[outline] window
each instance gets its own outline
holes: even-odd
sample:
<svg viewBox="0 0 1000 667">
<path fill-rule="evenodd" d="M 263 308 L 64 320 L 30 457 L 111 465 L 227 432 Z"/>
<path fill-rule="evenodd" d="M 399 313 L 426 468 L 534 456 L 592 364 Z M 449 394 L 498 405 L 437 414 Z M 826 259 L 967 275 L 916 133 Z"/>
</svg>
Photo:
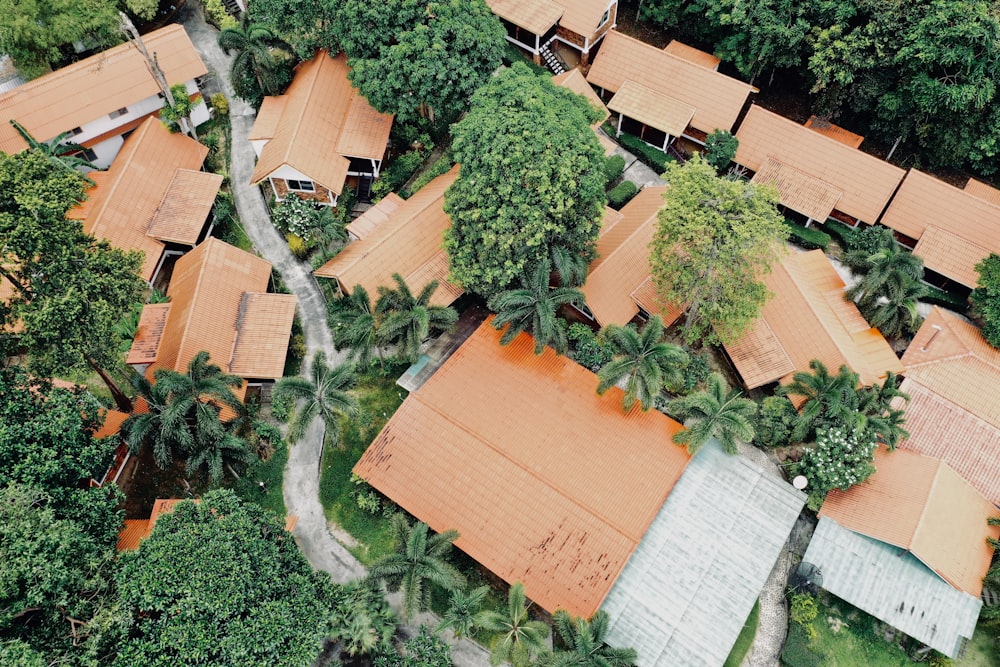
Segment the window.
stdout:
<svg viewBox="0 0 1000 667">
<path fill-rule="evenodd" d="M 308 192 L 315 192 L 315 187 L 312 181 L 304 180 L 296 180 L 288 179 L 286 182 L 288 189 L 293 191 Z"/>
<path fill-rule="evenodd" d="M 115 119 L 128 113 L 128 109 L 129 108 L 125 107 L 112 112 L 108 115 L 110 119 Z"/>
<path fill-rule="evenodd" d="M 86 148 L 82 150 L 70 153 L 68 154 L 72 156 L 81 158 L 89 162 L 95 162 L 98 157 L 96 153 L 91 149 Z"/>
<path fill-rule="evenodd" d="M 69 136 L 76 136 L 80 134 L 82 134 L 83 131 L 81 127 L 75 127 L 68 132 Z"/>
<path fill-rule="evenodd" d="M 611 9 L 610 7 L 604 11 L 603 15 L 598 27 L 599 28 L 609 21 L 610 17 Z"/>
</svg>

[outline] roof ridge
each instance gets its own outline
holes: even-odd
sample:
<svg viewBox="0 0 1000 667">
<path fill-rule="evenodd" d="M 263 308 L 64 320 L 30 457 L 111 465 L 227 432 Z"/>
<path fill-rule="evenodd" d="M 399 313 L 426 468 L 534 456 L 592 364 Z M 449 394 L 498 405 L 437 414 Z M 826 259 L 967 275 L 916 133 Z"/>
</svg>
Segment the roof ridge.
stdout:
<svg viewBox="0 0 1000 667">
<path fill-rule="evenodd" d="M 318 49 L 312 59 L 302 62 L 296 69 L 303 68 L 311 64 L 315 63 L 314 67 L 308 68 L 307 75 L 304 79 L 306 91 L 302 102 L 299 106 L 298 113 L 293 116 L 289 116 L 289 122 L 293 117 L 296 122 L 290 124 L 291 128 L 290 135 L 284 150 L 280 166 L 290 166 L 289 159 L 296 138 L 302 127 L 302 120 L 305 115 L 319 78 L 319 72 L 322 66 L 321 56 L 325 54 L 329 59 L 329 52 L 325 49 Z M 284 126 L 285 115 L 289 111 L 287 99 L 276 127 Z M 288 96 L 287 88 L 281 96 Z M 273 141 L 275 137 L 271 137 L 268 142 Z M 289 88 L 295 83 L 294 78 Z M 267 178 L 269 174 L 260 179 Z"/>
<path fill-rule="evenodd" d="M 593 273 L 597 272 L 613 257 L 647 225 L 655 218 L 657 218 L 664 205 L 662 205 L 643 221 L 610 252 L 606 256 L 601 259 L 601 264 L 594 269 Z M 609 231 L 613 229 L 624 222 L 625 218 L 624 216 L 609 227 Z M 668 186 L 653 186 L 649 187 L 645 187 L 639 192 L 650 191 L 654 188 L 664 188 L 664 192 Z M 637 285 L 632 288 L 633 291 L 639 286 Z M 639 285 L 646 281 L 644 279 Z M 647 257 L 647 266 L 648 264 L 648 255 Z"/>
<path fill-rule="evenodd" d="M 196 279 L 195 284 L 190 301 L 192 305 L 198 303 L 202 285 L 203 278 L 209 262 L 210 257 L 208 253 L 217 251 L 218 243 L 224 243 L 212 236 L 208 236 L 195 250 L 204 246 L 202 253 L 203 257 L 199 257 L 199 266 Z M 174 368 L 169 370 L 175 370 L 188 337 L 189 330 L 192 323 L 191 308 L 189 308 L 188 313 L 177 348 L 177 358 L 174 359 Z M 210 360 L 214 363 L 219 363 L 219 360 Z M 185 257 L 190 256 L 194 251 L 188 253 Z"/>
<path fill-rule="evenodd" d="M 90 226 L 92 231 L 97 220 L 102 217 L 133 161 L 144 139 L 152 126 L 152 122 L 160 122 L 156 119 L 150 117 L 139 125 L 136 130 L 125 142 L 128 146 L 129 151 L 126 156 L 125 162 L 121 163 L 121 168 L 115 171 L 115 177 L 110 184 L 105 180 L 104 187 L 101 191 L 103 197 L 99 205 L 96 209 L 91 210 L 91 214 L 87 216 L 88 221 L 94 221 Z M 111 167 L 118 167 L 117 158 L 105 173 L 111 175 Z M 95 190 L 100 189 L 96 185 Z"/>
<path fill-rule="evenodd" d="M 911 550 L 923 525 L 936 486 L 941 472 L 941 468 L 944 462 L 941 458 L 936 458 L 936 463 L 934 475 L 929 484 L 927 494 L 923 503 L 920 516 L 915 524 L 907 546 L 907 550 Z"/>
<path fill-rule="evenodd" d="M 648 43 L 626 34 L 615 29 L 609 31 L 606 35 L 617 34 L 628 39 L 640 44 L 654 52 L 667 57 L 687 67 L 697 68 L 713 75 L 717 78 L 720 77 L 748 88 L 754 92 L 760 92 L 757 87 L 742 80 L 691 62 L 674 54 L 658 48 Z"/>
</svg>

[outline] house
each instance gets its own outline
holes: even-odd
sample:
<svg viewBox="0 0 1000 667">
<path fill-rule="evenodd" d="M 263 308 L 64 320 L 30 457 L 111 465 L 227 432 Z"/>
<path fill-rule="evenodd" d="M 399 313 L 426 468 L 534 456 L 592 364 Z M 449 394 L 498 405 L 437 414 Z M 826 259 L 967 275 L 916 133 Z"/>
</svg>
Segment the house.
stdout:
<svg viewBox="0 0 1000 667">
<path fill-rule="evenodd" d="M 591 54 L 608 32 L 615 27 L 617 18 L 618 0 L 565 0 L 558 2 L 551 0 L 487 0 L 487 4 L 505 27 L 507 40 L 531 54 L 536 64 L 541 64 L 543 59 L 560 71 L 564 69 L 559 61 L 555 59 L 553 51 L 568 49 L 572 60 L 578 60 L 581 66 L 589 65 Z"/>
<path fill-rule="evenodd" d="M 155 115 L 165 104 L 162 92 L 149 70 L 146 60 L 131 42 L 126 42 L 0 94 L 0 150 L 12 154 L 26 149 L 28 145 L 10 124 L 9 120 L 17 120 L 38 141 L 48 141 L 65 132 L 71 135 L 70 140 L 86 148 L 83 156 L 102 169 L 108 167 L 123 144 L 125 137 L 149 117 Z M 183 83 L 193 101 L 200 95 L 196 79 L 207 74 L 207 69 L 181 25 L 170 25 L 144 35 L 143 39 L 149 53 L 155 57 L 169 85 Z M 209 119 L 208 107 L 201 101 L 193 109 L 191 118 L 196 126 Z"/>
<path fill-rule="evenodd" d="M 853 302 L 845 299 L 845 284 L 830 261 L 820 249 L 807 252 L 790 252 L 763 280 L 774 296 L 764 305 L 760 315 L 741 338 L 723 346 L 748 390 L 775 382 L 787 383 L 796 371 L 809 371 L 809 361 L 819 359 L 834 373 L 843 364 L 858 374 L 863 385 L 875 383 L 886 376 L 887 372 L 902 372 L 903 365 L 878 330 L 870 327 Z"/>
<path fill-rule="evenodd" d="M 447 306 L 463 294 L 463 289 L 448 281 L 450 266 L 448 256 L 443 247 L 444 233 L 451 227 L 451 220 L 444 210 L 444 193 L 458 177 L 460 168 L 456 165 L 448 172 L 434 179 L 415 193 L 409 200 L 403 200 L 393 193 L 387 196 L 348 226 L 348 232 L 354 240 L 329 261 L 314 272 L 316 276 L 336 280 L 340 293 L 349 293 L 360 284 L 374 300 L 379 286 L 394 287 L 392 275 L 399 272 L 413 292 L 418 293 L 433 280 L 438 280 L 438 286 L 431 298 L 431 304 Z"/>
<path fill-rule="evenodd" d="M 815 119 L 806 127 L 753 104 L 736 133 L 739 143 L 734 162 L 754 173 L 753 182 L 771 185 L 777 188 L 782 206 L 800 216 L 808 227 L 813 221 L 824 222 L 830 217 L 854 228 L 860 222 L 871 224 L 877 222 L 903 178 L 904 170 L 858 149 L 857 135 Z"/>
<path fill-rule="evenodd" d="M 675 48 L 660 49 L 616 31 L 610 31 L 586 79 L 596 87 L 611 111 L 619 114 L 618 133 L 627 132 L 660 149 L 665 151 L 673 139 L 682 136 L 698 144 L 704 144 L 707 135 L 717 130 L 732 130 L 751 93 L 758 92 L 753 86 L 718 72 L 706 65 L 705 54 L 697 57 L 691 55 L 697 50 Z"/>
<path fill-rule="evenodd" d="M 294 295 L 267 293 L 272 264 L 252 254 L 229 245 L 214 237 L 210 237 L 176 262 L 168 291 L 169 302 L 145 305 L 126 363 L 151 378 L 154 371 L 161 368 L 186 373 L 189 363 L 199 351 L 208 351 L 211 362 L 220 366 L 224 373 L 240 376 L 247 381 L 236 393 L 240 400 L 244 398 L 248 384 L 259 385 L 282 377 L 296 303 Z"/>
<path fill-rule="evenodd" d="M 678 319 L 684 309 L 672 304 L 663 305 L 659 302 L 650 272 L 648 259 L 649 247 L 654 235 L 658 212 L 663 205 L 663 196 L 667 186 L 645 187 L 619 212 L 609 211 L 605 216 L 597 243 L 597 257 L 590 265 L 586 281 L 582 288 L 589 311 L 583 313 L 604 327 L 610 324 L 625 325 L 637 316 L 647 319 L 653 315 L 661 315 L 668 326 Z"/>
<path fill-rule="evenodd" d="M 67 217 L 80 220 L 85 231 L 121 249 L 143 251 L 145 258 L 139 274 L 150 284 L 154 282 L 167 257 L 181 255 L 207 236 L 206 224 L 223 179 L 221 175 L 199 171 L 209 149 L 183 134 L 170 133 L 156 117 L 148 117 L 128 137 L 107 172 L 93 171 L 89 175 L 95 184 L 87 190 L 87 199 L 68 212 Z"/>
<path fill-rule="evenodd" d="M 290 193 L 321 204 L 335 206 L 346 185 L 355 188 L 361 198 L 367 198 L 372 181 L 379 178 L 394 116 L 377 112 L 350 82 L 346 55 L 342 53 L 331 58 L 326 50 L 320 50 L 312 59 L 297 66 L 294 78 L 284 95 L 265 97 L 248 138 L 259 158 L 250 181 L 255 185 L 268 180 L 277 200 L 284 200 Z"/>
<path fill-rule="evenodd" d="M 986 342 L 978 328 L 965 320 L 934 306 L 901 360 L 906 367 L 905 378 L 900 388 L 912 398 L 905 406 L 908 437 L 898 447 L 942 459 L 992 502 L 1000 506 L 1000 403 L 996 398 L 996 390 L 1000 385 L 1000 352 Z"/>
<path fill-rule="evenodd" d="M 604 150 L 606 156 L 610 155 L 618 148 L 617 144 L 606 137 L 600 129 L 601 125 L 609 118 L 610 112 L 604 103 L 589 84 L 579 69 L 572 69 L 566 72 L 553 76 L 552 81 L 555 85 L 566 88 L 577 94 L 584 96 L 589 102 L 601 115 L 600 119 L 591 126 Z"/>
<path fill-rule="evenodd" d="M 880 222 L 893 230 L 898 240 L 924 260 L 926 280 L 945 286 L 956 283 L 970 290 L 977 286 L 979 278 L 974 266 L 993 253 L 1000 252 L 1000 202 L 990 200 L 989 186 L 973 185 L 972 189 L 960 189 L 915 169 L 911 168 Z"/>
<path fill-rule="evenodd" d="M 831 491 L 819 512 L 819 523 L 802 561 L 818 567 L 822 588 L 953 659 L 973 635 L 981 607 L 982 580 L 991 564 L 993 550 L 986 538 L 1000 538 L 1000 527 L 987 526 L 987 519 L 997 514 L 996 507 L 942 460 L 902 450 L 890 452 L 882 448 L 874 455 L 877 472 L 865 482 L 846 491 Z"/>
</svg>

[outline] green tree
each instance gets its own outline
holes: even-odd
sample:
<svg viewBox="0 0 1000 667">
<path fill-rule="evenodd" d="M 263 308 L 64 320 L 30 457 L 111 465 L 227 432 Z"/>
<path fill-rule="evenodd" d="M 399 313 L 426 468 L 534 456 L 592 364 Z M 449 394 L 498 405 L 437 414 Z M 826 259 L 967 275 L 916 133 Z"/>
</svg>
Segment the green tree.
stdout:
<svg viewBox="0 0 1000 667">
<path fill-rule="evenodd" d="M 666 385 L 676 386 L 683 382 L 683 369 L 688 361 L 688 355 L 680 347 L 663 342 L 664 327 L 661 315 L 654 315 L 639 333 L 632 324 L 624 327 L 612 325 L 605 328 L 603 335 L 614 351 L 613 359 L 603 366 L 598 373 L 599 382 L 597 392 L 603 395 L 607 390 L 625 380 L 626 384 L 623 405 L 624 411 L 629 411 L 638 399 L 644 411 L 650 409 Z"/>
<path fill-rule="evenodd" d="M 504 662 L 509 662 L 515 667 L 528 667 L 536 656 L 541 654 L 547 649 L 545 641 L 549 634 L 549 627 L 543 622 L 530 619 L 524 586 L 521 582 L 517 582 L 509 588 L 507 608 L 503 612 L 491 610 L 483 611 L 478 624 L 485 630 L 496 634 L 491 644 L 491 654 L 490 661 L 492 665 L 499 665 Z"/>
<path fill-rule="evenodd" d="M 971 302 L 976 312 L 983 322 L 982 330 L 984 338 L 994 347 L 1000 348 L 1000 255 L 992 253 L 975 266 L 978 276 L 978 286 L 972 291 Z"/>
<path fill-rule="evenodd" d="M 519 63 L 489 79 L 473 97 L 469 113 L 453 127 L 455 159 L 461 164 L 461 175 L 445 193 L 445 208 L 453 223 L 444 236 L 453 279 L 465 289 L 489 297 L 511 285 L 528 268 L 551 259 L 553 246 L 589 261 L 593 258 L 605 202 L 603 151 L 589 125 L 599 119 L 594 109 L 571 91 L 554 86 L 548 78 L 535 75 L 527 66 Z"/>
<path fill-rule="evenodd" d="M 348 56 L 352 82 L 377 110 L 396 115 L 398 121 L 409 122 L 422 117 L 450 122 L 467 107 L 472 94 L 488 80 L 500 64 L 505 48 L 505 33 L 500 21 L 491 11 L 484 0 L 431 0 L 427 2 L 396 0 L 374 3 L 363 0 L 343 0 L 334 20 L 335 32 Z"/>
<path fill-rule="evenodd" d="M 294 0 L 256 0 L 248 5 L 249 20 L 254 24 L 266 27 L 283 40 L 294 47 L 297 57 L 304 60 L 312 57 L 318 48 L 329 47 L 331 52 L 335 53 L 339 51 L 332 29 L 332 21 L 338 10 L 339 0 L 318 0 L 314 2 L 304 3 Z"/>
<path fill-rule="evenodd" d="M 342 642 L 345 652 L 350 656 L 380 654 L 392 651 L 392 641 L 397 625 L 396 618 L 381 587 L 371 580 L 363 579 L 347 583 L 339 589 L 333 611 L 332 627 L 334 636 Z"/>
<path fill-rule="evenodd" d="M 768 448 L 783 447 L 790 444 L 792 432 L 798 420 L 798 412 L 786 396 L 768 396 L 763 399 L 759 406 L 755 423 L 755 444 L 761 447 Z"/>
<path fill-rule="evenodd" d="M 831 374 L 825 365 L 820 361 L 815 359 L 810 361 L 809 366 L 811 372 L 801 371 L 794 373 L 791 382 L 779 387 L 778 394 L 785 396 L 796 396 L 803 399 L 799 408 L 799 417 L 791 435 L 792 442 L 805 442 L 814 439 L 817 428 L 823 424 L 844 423 L 852 418 L 851 395 L 855 393 L 859 382 L 859 376 L 843 364 L 836 374 Z"/>
<path fill-rule="evenodd" d="M 419 359 L 421 346 L 433 330 L 447 330 L 454 326 L 458 318 L 457 312 L 451 307 L 431 305 L 430 301 L 439 283 L 435 280 L 431 281 L 415 297 L 404 280 L 397 272 L 392 277 L 396 287 L 391 289 L 384 286 L 379 286 L 379 294 L 375 307 L 378 335 L 382 344 L 396 345 L 400 356 L 412 363 Z"/>
<path fill-rule="evenodd" d="M 193 102 L 184 83 L 179 83 L 170 87 L 173 104 L 169 101 L 159 110 L 159 116 L 169 130 L 175 133 L 180 132 L 189 133 L 193 138 L 197 139 L 194 123 L 190 120 L 190 115 L 193 109 L 201 100 L 197 97 Z"/>
<path fill-rule="evenodd" d="M 429 608 L 432 585 L 449 592 L 465 586 L 465 577 L 446 560 L 453 542 L 459 536 L 457 531 L 450 530 L 437 534 L 430 534 L 428 525 L 420 521 L 411 527 L 404 514 L 395 514 L 391 522 L 395 538 L 395 551 L 379 558 L 369 569 L 369 577 L 374 580 L 384 582 L 390 591 L 401 591 L 403 618 L 412 618 L 421 610 Z"/>
<path fill-rule="evenodd" d="M 328 574 L 315 572 L 282 525 L 282 520 L 253 504 L 241 502 L 229 489 L 206 493 L 199 504 L 192 502 L 179 503 L 174 512 L 160 517 L 151 535 L 135 551 L 122 554 L 118 579 L 122 611 L 128 616 L 127 633 L 122 637 L 115 665 L 196 665 L 241 666 L 249 664 L 298 666 L 314 662 L 331 630 L 330 621 L 336 595 Z"/>
<path fill-rule="evenodd" d="M 38 151 L 45 155 L 53 166 L 59 169 L 67 169 L 76 171 L 77 167 L 96 168 L 92 163 L 72 153 L 84 150 L 82 146 L 74 142 L 67 141 L 71 135 L 66 131 L 47 141 L 40 141 L 33 137 L 28 130 L 14 119 L 10 119 L 10 123 L 21 137 L 28 143 L 29 149 Z M 93 180 L 87 179 L 88 183 L 93 184 Z"/>
<path fill-rule="evenodd" d="M 394 652 L 377 656 L 373 663 L 375 667 L 452 667 L 451 653 L 449 644 L 439 637 L 429 632 L 425 626 L 421 626 L 419 634 L 408 639 L 405 644 L 402 655 Z"/>
<path fill-rule="evenodd" d="M 485 585 L 469 590 L 458 589 L 451 592 L 447 610 L 441 615 L 441 620 L 435 629 L 436 633 L 450 628 L 457 638 L 470 637 L 477 627 L 483 604 L 490 589 L 489 585 Z"/>
<path fill-rule="evenodd" d="M 724 36 L 717 42 L 715 52 L 724 60 L 733 62 L 736 68 L 753 83 L 766 69 L 798 69 L 804 61 L 812 25 L 809 14 L 812 9 L 811 3 L 804 3 L 793 0 L 759 0 L 749 3 L 738 0 L 712 0 L 708 5 L 707 20 L 720 26 L 720 30 Z"/>
<path fill-rule="evenodd" d="M 293 60 L 290 54 L 291 48 L 283 42 L 266 26 L 252 23 L 245 13 L 238 26 L 222 30 L 218 36 L 218 43 L 226 55 L 235 53 L 229 74 L 235 95 L 255 106 L 260 106 L 264 96 L 280 95 L 291 81 Z"/>
<path fill-rule="evenodd" d="M 595 613 L 590 620 L 572 617 L 564 610 L 557 610 L 553 617 L 553 625 L 564 649 L 543 654 L 536 664 L 542 667 L 634 667 L 638 658 L 636 650 L 632 648 L 612 648 L 606 642 L 610 616 L 602 609 Z"/>
<path fill-rule="evenodd" d="M 497 293 L 488 300 L 488 307 L 497 313 L 492 322 L 493 327 L 498 331 L 507 328 L 500 340 L 502 346 L 514 341 L 521 332 L 529 332 L 535 339 L 535 354 L 541 354 L 547 344 L 562 355 L 568 350 L 565 322 L 557 315 L 560 306 L 571 303 L 583 304 L 584 300 L 583 292 L 575 288 L 567 287 L 550 288 L 549 284 L 550 278 L 550 266 L 547 261 L 543 261 L 524 273 L 521 279 L 521 287 Z"/>
<path fill-rule="evenodd" d="M 704 158 L 706 162 L 714 168 L 719 175 L 724 174 L 735 156 L 737 151 L 739 142 L 737 137 L 728 131 L 724 130 L 716 130 L 708 135 L 706 139 Z"/>
<path fill-rule="evenodd" d="M 849 426 L 823 426 L 817 429 L 815 445 L 805 449 L 799 462 L 794 468 L 794 473 L 804 475 L 809 481 L 809 503 L 811 508 L 818 509 L 829 491 L 835 489 L 845 490 L 864 481 L 875 472 L 874 455 L 878 444 L 866 429 L 854 429 Z"/>
<path fill-rule="evenodd" d="M 288 434 L 288 442 L 295 443 L 300 439 L 317 416 L 322 420 L 325 428 L 325 438 L 338 445 L 341 437 L 339 423 L 341 416 L 355 417 L 358 412 L 358 399 L 349 392 L 355 380 L 353 363 L 344 363 L 332 368 L 328 365 L 325 353 L 317 350 L 312 360 L 309 378 L 297 376 L 281 378 L 276 384 L 272 396 L 273 403 L 277 412 L 287 414 L 295 402 L 302 401 L 301 405 L 292 412 Z"/>
<path fill-rule="evenodd" d="M 356 285 L 348 296 L 342 298 L 330 315 L 330 322 L 334 345 L 338 351 L 348 349 L 350 358 L 362 367 L 366 367 L 370 364 L 373 352 L 379 347 L 379 334 L 374 307 L 366 290 L 360 285 Z"/>
<path fill-rule="evenodd" d="M 857 302 L 859 309 L 872 326 L 880 328 L 885 334 L 896 337 L 916 331 L 922 321 L 916 311 L 917 301 L 929 292 L 921 282 L 923 275 L 923 262 L 921 258 L 901 248 L 895 241 L 892 231 L 887 228 L 880 228 L 874 239 L 867 239 L 874 247 L 858 247 L 850 250 L 845 257 L 845 263 L 854 271 L 862 274 L 861 280 L 847 290 L 846 297 Z"/>
<path fill-rule="evenodd" d="M 685 446 L 692 455 L 712 437 L 718 439 L 727 453 L 734 455 L 738 453 L 737 441 L 750 442 L 755 438 L 754 422 L 757 406 L 752 400 L 742 397 L 742 392 L 737 389 L 729 390 L 723 377 L 714 372 L 707 380 L 706 389 L 671 401 L 668 411 L 684 421 L 686 428 L 673 436 L 673 443 Z"/>
<path fill-rule="evenodd" d="M 762 277 L 777 259 L 788 230 L 776 208 L 777 192 L 771 187 L 761 188 L 751 183 L 719 178 L 711 166 L 697 156 L 683 165 L 670 164 L 666 176 L 671 185 L 664 195 L 665 204 L 659 213 L 657 227 L 651 247 L 650 266 L 659 297 L 663 302 L 688 304 L 683 327 L 684 340 L 690 344 L 699 341 L 712 344 L 736 340 L 757 317 L 769 294 Z"/>
<path fill-rule="evenodd" d="M 152 20 L 156 15 L 160 3 L 159 0 L 124 0 L 125 7 L 135 16 L 147 21 Z"/>
</svg>

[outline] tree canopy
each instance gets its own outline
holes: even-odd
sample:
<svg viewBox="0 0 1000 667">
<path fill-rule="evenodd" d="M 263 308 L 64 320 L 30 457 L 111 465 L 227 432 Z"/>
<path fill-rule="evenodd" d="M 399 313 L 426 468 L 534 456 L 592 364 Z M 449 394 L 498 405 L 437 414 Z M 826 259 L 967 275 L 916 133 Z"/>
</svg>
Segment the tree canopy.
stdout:
<svg viewBox="0 0 1000 667">
<path fill-rule="evenodd" d="M 536 76 L 526 65 L 518 64 L 495 75 L 473 97 L 470 112 L 453 127 L 455 157 L 461 165 L 461 175 L 445 193 L 445 208 L 453 222 L 445 237 L 453 279 L 466 289 L 488 297 L 508 287 L 530 267 L 552 257 L 552 247 L 561 247 L 572 253 L 592 260 L 605 200 L 602 149 L 589 125 L 597 120 L 597 112 L 578 95 L 556 86 L 546 77 Z"/>
<path fill-rule="evenodd" d="M 994 347 L 1000 348 L 1000 255 L 994 253 L 982 260 L 976 267 L 979 276 L 977 288 L 972 291 L 971 300 L 976 311 L 983 321 L 983 334 L 986 340 Z"/>
<path fill-rule="evenodd" d="M 717 177 L 714 168 L 697 156 L 683 165 L 670 164 L 666 176 L 671 185 L 664 195 L 665 206 L 660 210 L 649 261 L 659 297 L 665 302 L 687 304 L 683 330 L 686 342 L 718 343 L 737 339 L 757 317 L 769 294 L 762 277 L 778 257 L 788 231 L 776 207 L 777 193 L 772 188 Z"/>
<path fill-rule="evenodd" d="M 251 23 L 264 26 L 293 47 L 298 57 L 303 60 L 312 57 L 316 49 L 322 47 L 331 47 L 332 53 L 340 50 L 335 46 L 336 38 L 332 31 L 332 20 L 338 9 L 339 0 L 315 0 L 305 3 L 298 0 L 255 0 L 248 4 L 247 12 Z"/>
<path fill-rule="evenodd" d="M 465 109 L 472 94 L 487 81 L 500 64 L 505 47 L 504 28 L 483 0 L 390 0 L 371 2 L 367 0 L 344 0 L 334 18 L 334 31 L 349 59 L 351 80 L 374 107 L 383 112 L 396 114 L 398 120 L 406 122 L 421 117 L 450 121 Z"/>
</svg>

